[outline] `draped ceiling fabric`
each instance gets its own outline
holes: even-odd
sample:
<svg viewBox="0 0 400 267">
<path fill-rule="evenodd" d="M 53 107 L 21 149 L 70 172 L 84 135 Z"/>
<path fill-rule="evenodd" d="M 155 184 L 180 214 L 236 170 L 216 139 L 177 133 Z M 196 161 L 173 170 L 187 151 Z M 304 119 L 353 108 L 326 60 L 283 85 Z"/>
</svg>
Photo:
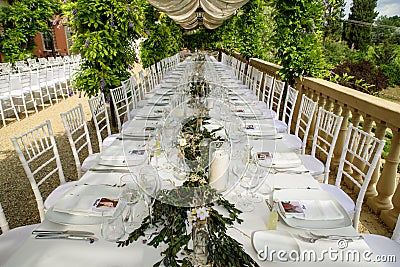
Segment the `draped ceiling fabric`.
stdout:
<svg viewBox="0 0 400 267">
<path fill-rule="evenodd" d="M 195 11 L 199 6 L 204 10 L 203 17 L 203 24 L 206 29 L 214 29 L 220 26 L 223 22 L 225 20 L 232 16 L 236 10 L 248 2 L 250 0 L 148 0 L 149 3 L 161 11 L 165 13 L 178 24 L 185 29 L 194 29 L 199 25 Z"/>
</svg>

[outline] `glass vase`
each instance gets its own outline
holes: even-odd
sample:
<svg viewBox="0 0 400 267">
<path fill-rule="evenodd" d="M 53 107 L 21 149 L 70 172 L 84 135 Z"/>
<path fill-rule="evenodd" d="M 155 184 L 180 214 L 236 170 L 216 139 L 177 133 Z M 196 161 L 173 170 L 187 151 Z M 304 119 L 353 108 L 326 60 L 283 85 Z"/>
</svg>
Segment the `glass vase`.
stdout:
<svg viewBox="0 0 400 267">
<path fill-rule="evenodd" d="M 205 220 L 197 220 L 197 221 L 193 223 L 192 232 L 193 248 L 194 260 L 197 266 L 198 265 L 203 266 L 207 264 L 208 260 L 208 248 L 209 236 L 207 226 L 207 221 Z"/>
</svg>

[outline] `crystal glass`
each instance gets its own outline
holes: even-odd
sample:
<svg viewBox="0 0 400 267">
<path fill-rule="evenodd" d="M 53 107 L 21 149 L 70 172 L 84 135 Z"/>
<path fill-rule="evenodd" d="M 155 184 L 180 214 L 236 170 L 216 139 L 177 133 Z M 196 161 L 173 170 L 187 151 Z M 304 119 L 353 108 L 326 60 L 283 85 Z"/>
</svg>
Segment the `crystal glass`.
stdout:
<svg viewBox="0 0 400 267">
<path fill-rule="evenodd" d="M 110 214 L 107 212 L 103 212 L 102 217 L 101 232 L 101 236 L 106 240 L 111 242 L 115 242 L 120 240 L 125 234 L 125 230 L 124 226 L 121 212 L 117 212 L 112 216 L 106 216 Z"/>
<path fill-rule="evenodd" d="M 138 202 L 140 198 L 140 193 L 139 188 L 136 182 L 137 177 L 133 174 L 125 174 L 120 179 L 120 201 L 126 205 L 122 213 L 123 220 L 125 232 L 129 233 L 136 229 L 136 228 L 140 226 L 140 222 L 136 218 L 136 212 L 135 207 Z"/>
<path fill-rule="evenodd" d="M 156 169 L 150 166 L 146 166 L 141 169 L 137 178 L 137 183 L 141 190 L 142 196 L 148 208 L 150 219 L 150 224 L 153 225 L 152 208 L 157 197 L 161 189 L 161 180 L 158 174 Z"/>
</svg>

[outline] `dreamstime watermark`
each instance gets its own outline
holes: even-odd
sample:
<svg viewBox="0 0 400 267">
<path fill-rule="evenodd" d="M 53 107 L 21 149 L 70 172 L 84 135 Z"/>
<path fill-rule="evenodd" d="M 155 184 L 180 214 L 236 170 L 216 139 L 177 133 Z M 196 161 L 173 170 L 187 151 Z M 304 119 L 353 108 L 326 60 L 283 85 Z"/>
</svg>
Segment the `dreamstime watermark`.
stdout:
<svg viewBox="0 0 400 267">
<path fill-rule="evenodd" d="M 376 255 L 369 250 L 363 250 L 361 251 L 353 249 L 347 249 L 348 245 L 348 240 L 337 240 L 337 248 L 330 248 L 318 251 L 312 250 L 281 250 L 270 249 L 267 244 L 263 249 L 258 251 L 258 259 L 262 261 L 270 260 L 268 261 L 291 262 L 328 262 L 326 261 L 335 262 L 397 262 L 396 255 Z"/>
</svg>

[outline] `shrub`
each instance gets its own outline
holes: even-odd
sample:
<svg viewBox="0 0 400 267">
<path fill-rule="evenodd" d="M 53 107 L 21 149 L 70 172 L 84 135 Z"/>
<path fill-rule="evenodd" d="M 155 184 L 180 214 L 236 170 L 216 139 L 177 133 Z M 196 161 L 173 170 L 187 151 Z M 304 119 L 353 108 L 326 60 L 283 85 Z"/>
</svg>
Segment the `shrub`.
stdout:
<svg viewBox="0 0 400 267">
<path fill-rule="evenodd" d="M 331 80 L 340 84 L 360 91 L 369 94 L 374 95 L 378 95 L 380 91 L 386 88 L 388 84 L 388 77 L 384 75 L 382 71 L 378 66 L 374 66 L 371 62 L 367 60 L 356 62 L 346 62 L 343 64 L 336 67 L 332 72 Z"/>
<path fill-rule="evenodd" d="M 335 67 L 344 63 L 347 61 L 356 61 L 357 56 L 357 52 L 355 50 L 351 50 L 348 46 L 346 42 L 340 41 L 335 41 L 328 39 L 326 39 L 324 43 L 324 55 L 326 62 L 334 67 Z"/>
</svg>

